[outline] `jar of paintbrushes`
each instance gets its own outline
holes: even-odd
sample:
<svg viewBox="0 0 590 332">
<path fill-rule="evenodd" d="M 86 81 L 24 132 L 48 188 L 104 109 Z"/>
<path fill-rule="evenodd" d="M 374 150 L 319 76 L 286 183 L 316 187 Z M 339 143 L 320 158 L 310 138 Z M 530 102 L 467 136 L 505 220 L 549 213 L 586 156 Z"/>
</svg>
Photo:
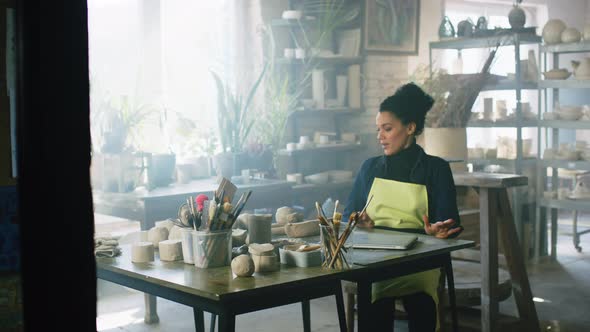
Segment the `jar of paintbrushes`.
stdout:
<svg viewBox="0 0 590 332">
<path fill-rule="evenodd" d="M 322 251 L 323 267 L 333 269 L 341 269 L 350 268 L 353 263 L 353 232 L 362 214 L 365 213 L 367 207 L 371 200 L 371 197 L 361 212 L 352 212 L 347 223 L 343 224 L 341 220 L 343 215 L 337 211 L 340 202 L 336 201 L 332 218 L 328 218 L 318 203 L 316 201 L 316 207 L 320 224 L 320 243 Z"/>
<path fill-rule="evenodd" d="M 249 198 L 252 193 L 252 190 L 242 194 L 237 203 L 232 204 L 234 190 L 227 190 L 221 189 L 216 191 L 213 199 L 209 200 L 199 200 L 196 205 L 192 203 L 192 197 L 188 201 L 190 218 L 195 221 L 192 224 L 194 228 L 192 235 L 193 258 L 195 266 L 201 268 L 210 268 L 230 265 L 231 260 L 232 240 L 232 230 L 233 226 Z"/>
</svg>

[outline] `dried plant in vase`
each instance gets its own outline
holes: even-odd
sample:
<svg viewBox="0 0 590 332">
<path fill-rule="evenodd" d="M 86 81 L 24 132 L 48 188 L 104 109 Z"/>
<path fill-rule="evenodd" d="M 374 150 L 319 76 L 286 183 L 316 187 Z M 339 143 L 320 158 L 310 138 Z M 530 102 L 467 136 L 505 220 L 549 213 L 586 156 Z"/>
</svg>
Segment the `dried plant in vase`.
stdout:
<svg viewBox="0 0 590 332">
<path fill-rule="evenodd" d="M 420 86 L 436 100 L 433 107 L 427 114 L 426 123 L 426 127 L 435 128 L 465 128 L 471 116 L 471 110 L 479 94 L 485 85 L 495 78 L 490 73 L 490 69 L 497 50 L 497 46 L 490 53 L 481 71 L 475 74 L 448 75 L 446 71 L 440 69 L 433 72 L 429 77 L 417 82 Z"/>
</svg>

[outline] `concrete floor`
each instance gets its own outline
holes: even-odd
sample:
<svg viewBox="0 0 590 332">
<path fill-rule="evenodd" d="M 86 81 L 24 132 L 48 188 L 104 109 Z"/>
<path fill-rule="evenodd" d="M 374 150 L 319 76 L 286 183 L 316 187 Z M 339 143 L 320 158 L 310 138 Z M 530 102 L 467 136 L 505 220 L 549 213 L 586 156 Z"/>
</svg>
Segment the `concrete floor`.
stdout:
<svg viewBox="0 0 590 332">
<path fill-rule="evenodd" d="M 590 248 L 590 234 L 581 237 L 581 245 L 584 249 L 580 254 L 573 248 L 571 233 L 571 220 L 568 215 L 560 216 L 558 239 L 558 258 L 556 262 L 542 260 L 539 264 L 528 266 L 529 278 L 536 302 L 536 308 L 544 330 L 565 332 L 582 331 L 590 331 Z M 99 331 L 194 331 L 193 315 L 192 308 L 162 299 L 158 299 L 158 311 L 160 323 L 149 325 L 143 323 L 143 294 L 111 283 L 99 280 L 98 287 L 98 309 L 97 326 Z M 280 332 L 302 331 L 301 311 L 299 303 L 238 316 L 236 320 L 237 331 Z M 311 313 L 312 331 L 339 331 L 335 306 L 335 300 L 331 297 L 311 301 Z M 107 218 L 97 218 L 97 231 L 105 230 L 115 234 L 124 232 L 137 226 Z M 513 297 L 501 303 L 500 311 L 505 314 L 516 316 L 517 312 Z M 581 228 L 590 228 L 590 215 L 584 214 L 580 223 Z M 396 322 L 396 331 L 407 331 L 407 326 L 404 321 Z M 205 320 L 208 327 L 210 316 L 206 314 Z"/>
</svg>

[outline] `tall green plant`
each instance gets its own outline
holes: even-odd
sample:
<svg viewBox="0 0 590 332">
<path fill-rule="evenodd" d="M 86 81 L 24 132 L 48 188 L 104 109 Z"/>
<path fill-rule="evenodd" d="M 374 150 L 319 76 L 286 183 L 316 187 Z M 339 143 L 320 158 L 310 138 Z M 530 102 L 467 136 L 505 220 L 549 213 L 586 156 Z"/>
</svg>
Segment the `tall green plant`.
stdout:
<svg viewBox="0 0 590 332">
<path fill-rule="evenodd" d="M 248 114 L 254 97 L 268 68 L 266 64 L 245 98 L 241 95 L 231 89 L 228 83 L 223 81 L 217 73 L 211 71 L 217 86 L 218 98 L 218 126 L 221 144 L 224 152 L 232 152 L 234 153 L 241 152 L 246 141 L 255 122 L 255 118 L 249 117 Z"/>
</svg>

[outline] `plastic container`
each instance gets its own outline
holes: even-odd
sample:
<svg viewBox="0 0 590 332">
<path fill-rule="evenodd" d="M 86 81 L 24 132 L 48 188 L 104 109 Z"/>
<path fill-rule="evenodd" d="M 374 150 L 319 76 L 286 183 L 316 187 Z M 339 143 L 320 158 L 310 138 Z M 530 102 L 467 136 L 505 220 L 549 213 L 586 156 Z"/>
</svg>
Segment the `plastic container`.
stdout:
<svg viewBox="0 0 590 332">
<path fill-rule="evenodd" d="M 216 231 L 205 232 L 203 231 L 192 231 L 193 258 L 195 266 L 199 268 L 211 268 L 216 267 L 229 266 L 231 261 L 232 237 L 232 229 Z"/>
<path fill-rule="evenodd" d="M 280 258 L 281 264 L 285 264 L 291 266 L 303 267 L 307 267 L 320 266 L 322 263 L 322 255 L 320 250 L 311 251 L 307 252 L 300 252 L 292 250 L 287 250 L 280 247 Z"/>
<path fill-rule="evenodd" d="M 193 255 L 193 237 L 192 233 L 196 232 L 192 229 L 188 228 L 182 228 L 181 231 L 181 238 L 183 258 L 184 262 L 188 264 L 194 264 Z"/>
</svg>

